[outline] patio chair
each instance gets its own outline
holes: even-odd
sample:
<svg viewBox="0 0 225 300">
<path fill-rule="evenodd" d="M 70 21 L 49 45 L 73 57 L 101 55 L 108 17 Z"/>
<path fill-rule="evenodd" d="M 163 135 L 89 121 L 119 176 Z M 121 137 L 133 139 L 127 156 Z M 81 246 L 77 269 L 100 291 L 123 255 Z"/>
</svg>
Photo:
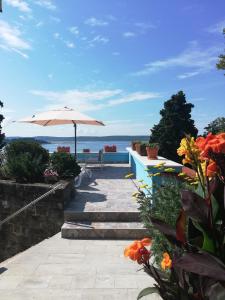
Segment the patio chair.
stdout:
<svg viewBox="0 0 225 300">
<path fill-rule="evenodd" d="M 98 165 L 102 170 L 103 165 L 104 167 L 103 154 L 103 149 L 100 149 L 99 152 L 98 152 L 96 157 L 89 157 L 87 156 L 86 160 L 85 158 L 85 163 L 86 167 L 89 165 L 94 165 L 94 164 Z"/>
</svg>

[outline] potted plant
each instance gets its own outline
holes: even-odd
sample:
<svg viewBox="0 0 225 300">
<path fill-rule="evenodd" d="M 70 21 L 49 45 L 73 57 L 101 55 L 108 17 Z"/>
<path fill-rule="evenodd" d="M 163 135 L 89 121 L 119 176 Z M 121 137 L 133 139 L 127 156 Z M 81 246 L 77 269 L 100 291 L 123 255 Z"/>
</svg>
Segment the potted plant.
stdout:
<svg viewBox="0 0 225 300">
<path fill-rule="evenodd" d="M 133 151 L 136 151 L 136 144 L 140 144 L 142 142 L 138 141 L 132 141 L 131 143 L 131 147 Z"/>
<path fill-rule="evenodd" d="M 137 144 L 136 145 L 136 151 L 137 151 L 139 155 L 143 156 L 147 156 L 146 147 L 148 144 L 147 142 L 141 142 Z"/>
<path fill-rule="evenodd" d="M 157 159 L 159 148 L 159 144 L 157 143 L 150 143 L 146 145 L 146 149 L 147 155 L 149 160 L 152 160 Z"/>
</svg>

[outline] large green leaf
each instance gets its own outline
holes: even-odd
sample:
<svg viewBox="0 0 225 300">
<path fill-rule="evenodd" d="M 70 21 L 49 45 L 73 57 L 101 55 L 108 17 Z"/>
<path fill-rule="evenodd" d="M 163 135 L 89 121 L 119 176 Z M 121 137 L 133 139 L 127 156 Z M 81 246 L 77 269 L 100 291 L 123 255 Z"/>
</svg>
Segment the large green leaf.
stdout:
<svg viewBox="0 0 225 300">
<path fill-rule="evenodd" d="M 214 253 L 215 253 L 215 247 L 214 242 L 212 238 L 210 236 L 206 231 L 207 230 L 204 230 L 200 224 L 196 222 L 193 222 L 194 226 L 200 231 L 202 232 L 203 236 L 203 240 L 202 249 L 209 252 Z"/>
<path fill-rule="evenodd" d="M 137 300 L 141 299 L 141 298 L 150 294 L 157 293 L 159 294 L 158 289 L 159 288 L 153 287 L 149 287 L 144 289 L 139 293 L 139 294 L 137 298 Z"/>
</svg>

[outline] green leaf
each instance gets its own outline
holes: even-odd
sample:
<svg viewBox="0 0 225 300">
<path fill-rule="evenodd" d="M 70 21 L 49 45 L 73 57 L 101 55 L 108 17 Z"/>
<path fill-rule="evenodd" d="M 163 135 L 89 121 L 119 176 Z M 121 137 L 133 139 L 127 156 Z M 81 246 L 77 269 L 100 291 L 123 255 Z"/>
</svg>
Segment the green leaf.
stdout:
<svg viewBox="0 0 225 300">
<path fill-rule="evenodd" d="M 157 293 L 158 293 L 158 288 L 154 287 L 150 287 L 143 289 L 139 294 L 137 298 L 137 300 L 141 299 L 141 298 L 150 294 Z"/>
<path fill-rule="evenodd" d="M 214 253 L 215 253 L 215 246 L 213 240 L 208 234 L 197 222 L 193 222 L 194 225 L 198 230 L 202 232 L 203 236 L 203 242 L 202 249 L 209 252 Z"/>
</svg>

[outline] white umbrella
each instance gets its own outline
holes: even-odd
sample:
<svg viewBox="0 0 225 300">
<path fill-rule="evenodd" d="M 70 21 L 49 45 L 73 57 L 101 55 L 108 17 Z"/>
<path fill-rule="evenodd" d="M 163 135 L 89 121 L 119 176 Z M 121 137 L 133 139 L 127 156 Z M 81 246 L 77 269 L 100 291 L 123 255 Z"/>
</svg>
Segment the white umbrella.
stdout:
<svg viewBox="0 0 225 300">
<path fill-rule="evenodd" d="M 45 112 L 39 113 L 30 117 L 19 120 L 18 122 L 30 123 L 45 126 L 50 126 L 68 124 L 72 124 L 74 125 L 75 137 L 75 158 L 77 154 L 77 142 L 76 144 L 77 136 L 77 124 L 96 125 L 100 126 L 104 126 L 103 122 L 99 121 L 96 120 L 76 110 L 67 107 L 63 107 L 65 108 L 52 110 Z"/>
</svg>

